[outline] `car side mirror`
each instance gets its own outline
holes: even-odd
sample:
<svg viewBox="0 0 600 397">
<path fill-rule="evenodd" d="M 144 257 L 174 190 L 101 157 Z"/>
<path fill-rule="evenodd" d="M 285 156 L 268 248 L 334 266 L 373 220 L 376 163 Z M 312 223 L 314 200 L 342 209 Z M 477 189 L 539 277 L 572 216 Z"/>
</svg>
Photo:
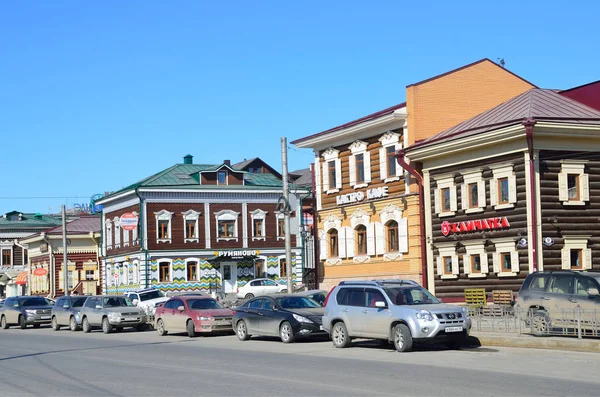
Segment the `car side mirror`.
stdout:
<svg viewBox="0 0 600 397">
<path fill-rule="evenodd" d="M 184 311 L 185 309 L 185 307 L 184 306 L 180 306 L 176 309 L 179 311 Z"/>
<path fill-rule="evenodd" d="M 378 308 L 385 308 L 387 306 L 385 302 L 383 301 L 376 301 L 375 303 L 375 307 Z"/>
<path fill-rule="evenodd" d="M 138 304 L 138 300 L 137 299 L 133 299 L 132 302 L 135 306 L 136 305 Z"/>
<path fill-rule="evenodd" d="M 590 298 L 594 298 L 599 296 L 600 294 L 598 289 L 596 288 L 588 288 L 587 292 Z"/>
<path fill-rule="evenodd" d="M 98 309 L 102 309 L 102 306 L 100 305 L 96 305 L 95 308 Z"/>
</svg>

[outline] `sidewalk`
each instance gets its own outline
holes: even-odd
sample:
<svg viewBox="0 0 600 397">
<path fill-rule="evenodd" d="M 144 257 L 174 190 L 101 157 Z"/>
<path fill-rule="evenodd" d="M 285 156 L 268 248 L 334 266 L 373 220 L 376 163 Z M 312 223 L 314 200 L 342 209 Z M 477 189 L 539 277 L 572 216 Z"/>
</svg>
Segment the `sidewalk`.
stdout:
<svg viewBox="0 0 600 397">
<path fill-rule="evenodd" d="M 600 339 L 594 338 L 585 338 L 579 339 L 576 337 L 560 337 L 554 336 L 540 337 L 524 334 L 520 335 L 496 332 L 478 332 L 472 331 L 469 338 L 469 344 L 473 346 L 496 346 L 507 347 L 530 348 L 587 352 L 593 352 L 600 353 Z"/>
</svg>

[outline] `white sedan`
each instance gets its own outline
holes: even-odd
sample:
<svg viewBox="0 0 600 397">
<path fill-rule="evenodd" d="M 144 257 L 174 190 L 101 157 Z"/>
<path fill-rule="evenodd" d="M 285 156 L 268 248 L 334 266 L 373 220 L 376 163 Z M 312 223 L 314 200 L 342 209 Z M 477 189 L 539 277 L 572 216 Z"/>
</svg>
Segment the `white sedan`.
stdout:
<svg viewBox="0 0 600 397">
<path fill-rule="evenodd" d="M 287 293 L 287 286 L 284 284 L 280 284 L 273 280 L 266 278 L 259 278 L 250 281 L 242 287 L 238 289 L 237 294 L 237 298 L 252 298 L 256 296 L 278 293 Z"/>
</svg>

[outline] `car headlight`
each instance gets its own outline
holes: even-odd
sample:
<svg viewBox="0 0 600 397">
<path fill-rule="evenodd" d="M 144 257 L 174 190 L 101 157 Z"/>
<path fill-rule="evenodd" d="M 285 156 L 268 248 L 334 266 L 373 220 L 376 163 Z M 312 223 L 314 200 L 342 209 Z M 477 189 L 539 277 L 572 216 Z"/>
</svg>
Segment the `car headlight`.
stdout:
<svg viewBox="0 0 600 397">
<path fill-rule="evenodd" d="M 465 306 L 461 308 L 463 315 L 464 318 L 468 318 L 470 317 L 468 307 Z"/>
<path fill-rule="evenodd" d="M 309 319 L 303 316 L 297 315 L 298 314 L 293 314 L 293 316 L 298 322 L 307 323 L 311 323 L 313 322 Z"/>
<path fill-rule="evenodd" d="M 28 316 L 35 316 L 37 314 L 36 311 L 37 310 L 25 310 L 25 314 Z"/>
<path fill-rule="evenodd" d="M 431 321 L 433 320 L 433 316 L 432 313 L 426 310 L 420 310 L 416 315 L 417 319 L 427 321 Z"/>
<path fill-rule="evenodd" d="M 119 319 L 121 317 L 120 313 L 112 312 L 110 312 L 106 315 L 111 319 Z"/>
<path fill-rule="evenodd" d="M 204 316 L 200 316 L 199 315 L 198 320 L 203 321 L 209 321 L 214 319 L 211 317 Z"/>
</svg>

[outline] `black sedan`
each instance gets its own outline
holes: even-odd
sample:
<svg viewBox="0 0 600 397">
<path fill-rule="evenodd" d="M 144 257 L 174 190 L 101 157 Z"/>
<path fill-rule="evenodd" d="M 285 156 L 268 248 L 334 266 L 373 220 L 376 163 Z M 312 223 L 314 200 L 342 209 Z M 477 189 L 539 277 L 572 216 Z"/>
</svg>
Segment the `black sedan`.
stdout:
<svg viewBox="0 0 600 397">
<path fill-rule="evenodd" d="M 311 335 L 325 335 L 322 325 L 322 319 L 324 308 L 317 302 L 307 297 L 294 295 L 276 295 L 259 297 L 249 300 L 234 311 L 233 326 L 239 339 L 243 341 L 254 335 L 267 336 L 279 336 L 284 343 L 293 343 L 297 337 L 303 337 Z"/>
</svg>

